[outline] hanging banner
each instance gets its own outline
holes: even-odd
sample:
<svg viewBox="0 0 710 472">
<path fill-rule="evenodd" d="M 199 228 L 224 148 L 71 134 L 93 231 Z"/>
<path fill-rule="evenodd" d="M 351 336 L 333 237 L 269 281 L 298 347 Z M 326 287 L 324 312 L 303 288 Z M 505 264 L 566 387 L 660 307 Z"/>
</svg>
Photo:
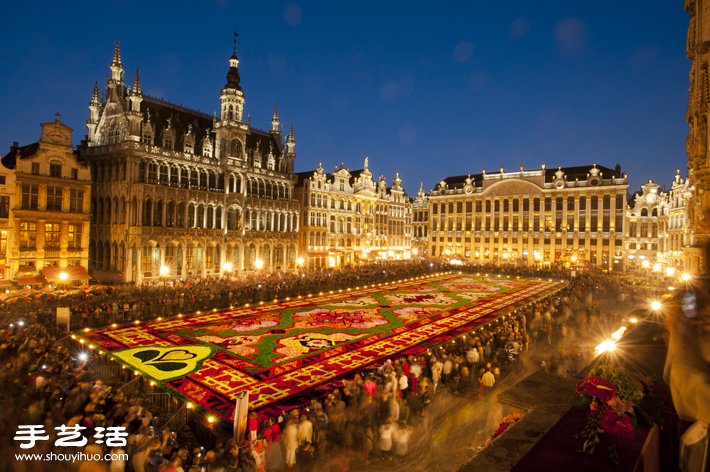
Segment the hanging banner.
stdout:
<svg viewBox="0 0 710 472">
<path fill-rule="evenodd" d="M 234 435 L 234 439 L 237 444 L 242 444 L 247 427 L 247 419 L 249 403 L 249 391 L 243 391 L 237 395 L 234 413 L 234 423 L 233 427 Z"/>
</svg>

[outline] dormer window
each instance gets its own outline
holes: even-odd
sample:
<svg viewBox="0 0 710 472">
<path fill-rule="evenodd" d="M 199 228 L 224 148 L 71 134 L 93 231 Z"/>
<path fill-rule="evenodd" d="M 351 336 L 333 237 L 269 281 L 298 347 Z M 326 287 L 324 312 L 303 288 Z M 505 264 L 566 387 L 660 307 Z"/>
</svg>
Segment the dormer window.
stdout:
<svg viewBox="0 0 710 472">
<path fill-rule="evenodd" d="M 163 136 L 163 147 L 167 149 L 173 150 L 174 148 L 175 138 L 175 134 L 173 129 L 169 128 L 164 131 Z"/>
<path fill-rule="evenodd" d="M 61 163 L 50 163 L 50 176 L 53 177 L 58 177 L 58 178 L 62 176 L 62 167 Z"/>
<path fill-rule="evenodd" d="M 141 140 L 142 143 L 152 145 L 153 143 L 153 134 L 152 127 L 148 124 L 144 124 L 142 133 Z"/>
</svg>

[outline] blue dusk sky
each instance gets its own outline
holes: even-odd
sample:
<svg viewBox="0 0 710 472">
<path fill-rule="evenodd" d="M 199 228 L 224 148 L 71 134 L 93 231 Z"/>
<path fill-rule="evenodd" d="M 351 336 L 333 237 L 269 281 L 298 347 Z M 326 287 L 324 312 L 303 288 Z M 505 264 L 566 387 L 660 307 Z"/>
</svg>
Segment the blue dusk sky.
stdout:
<svg viewBox="0 0 710 472">
<path fill-rule="evenodd" d="M 4 156 L 14 140 L 26 145 L 39 139 L 39 123 L 52 120 L 56 111 L 73 130 L 76 144 L 84 137 L 92 84 L 104 85 L 115 41 L 120 41 L 127 82 L 132 83 L 136 68 L 140 69 L 142 92 L 209 113 L 217 110 L 232 45 L 232 30 L 237 29 L 242 84 L 253 126 L 268 130 L 274 103 L 278 102 L 282 124 L 294 123 L 298 171 L 314 169 L 320 161 L 329 171 L 342 161 L 350 169 L 361 168 L 364 156 L 369 156 L 372 171 L 392 179 L 398 170 L 409 193 L 415 195 L 421 180 L 428 191 L 443 177 L 497 169 L 539 168 L 541 161 L 552 167 L 597 163 L 611 167 L 618 163 L 630 175 L 632 192 L 649 178 L 668 185 L 678 167 L 686 174 L 685 136 L 689 62 L 684 54 L 688 19 L 681 0 L 582 1 L 546 1 L 356 2 L 158 1 L 46 2 L 40 9 L 35 2 L 10 1 L 3 5 L 4 22 L 0 47 L 0 144 Z"/>
</svg>

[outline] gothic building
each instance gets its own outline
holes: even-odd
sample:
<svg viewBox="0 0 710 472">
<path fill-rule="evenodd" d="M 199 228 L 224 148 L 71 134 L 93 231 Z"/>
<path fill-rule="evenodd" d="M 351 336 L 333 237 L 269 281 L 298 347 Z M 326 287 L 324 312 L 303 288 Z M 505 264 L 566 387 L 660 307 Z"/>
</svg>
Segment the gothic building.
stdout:
<svg viewBox="0 0 710 472">
<path fill-rule="evenodd" d="M 612 270 L 623 270 L 623 250 L 624 226 L 628 182 L 626 174 L 622 174 L 619 166 L 613 169 L 596 165 L 549 169 L 543 164 L 540 169 L 505 172 L 503 168 L 497 172 L 449 177 L 442 180 L 429 195 L 429 255 L 433 257 L 453 258 L 479 264 L 521 264 L 531 266 L 592 266 Z"/>
<path fill-rule="evenodd" d="M 429 220 L 429 202 L 428 197 L 425 193 L 423 183 L 420 183 L 420 187 L 417 196 L 412 204 L 412 229 L 413 235 L 412 240 L 413 250 L 413 254 L 422 257 L 428 256 L 428 250 L 429 246 L 428 242 Z"/>
<path fill-rule="evenodd" d="M 703 260 L 703 248 L 710 246 L 710 157 L 708 142 L 708 114 L 710 110 L 710 17 L 706 0 L 685 0 L 685 8 L 690 16 L 687 38 L 687 56 L 691 63 L 688 107 L 686 117 L 689 130 L 686 142 L 688 161 L 688 177 L 696 188 L 688 202 L 687 216 L 691 239 L 688 245 L 683 249 L 686 269 L 692 273 L 708 271 L 708 261 Z"/>
<path fill-rule="evenodd" d="M 90 163 L 93 180 L 91 254 L 91 272 L 98 280 L 140 283 L 168 278 L 200 277 L 255 270 L 276 271 L 296 268 L 299 221 L 298 205 L 293 196 L 295 148 L 293 128 L 283 137 L 278 111 L 275 106 L 270 131 L 262 131 L 251 126 L 250 120 L 244 120 L 245 95 L 241 85 L 236 47 L 229 61 L 226 83 L 219 96 L 220 112 L 211 116 L 143 94 L 138 71 L 131 88 L 125 82 L 120 47 L 116 43 L 103 101 L 96 84 L 89 104 L 88 135 L 80 150 L 82 158 Z"/>
<path fill-rule="evenodd" d="M 78 161 L 71 141 L 72 129 L 60 121 L 58 112 L 54 121 L 41 124 L 41 136 L 38 142 L 21 146 L 15 142 L 8 154 L 3 157 L 0 175 L 0 255 L 3 278 L 21 285 L 41 285 L 47 282 L 66 284 L 85 282 L 89 279 L 87 271 L 89 252 L 91 180 L 89 168 Z"/>
<path fill-rule="evenodd" d="M 365 157 L 363 169 L 350 171 L 342 164 L 331 174 L 325 172 L 321 163 L 316 170 L 297 173 L 296 195 L 302 209 L 303 229 L 300 242 L 307 268 L 337 267 L 377 260 L 398 260 L 411 258 L 411 202 L 401 185 L 402 181 L 398 173 L 388 188 L 387 182 L 382 175 L 376 182 L 369 168 L 369 159 Z"/>
</svg>

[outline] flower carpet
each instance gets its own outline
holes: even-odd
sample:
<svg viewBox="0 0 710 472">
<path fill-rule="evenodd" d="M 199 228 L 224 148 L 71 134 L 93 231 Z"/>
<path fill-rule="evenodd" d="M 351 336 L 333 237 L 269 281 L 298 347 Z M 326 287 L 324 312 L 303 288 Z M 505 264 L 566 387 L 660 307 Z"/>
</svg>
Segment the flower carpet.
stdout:
<svg viewBox="0 0 710 472">
<path fill-rule="evenodd" d="M 74 336 L 124 364 L 178 397 L 195 403 L 227 420 L 232 420 L 237 395 L 248 390 L 250 410 L 270 415 L 303 404 L 308 398 L 330 390 L 342 379 L 349 379 L 358 371 L 390 358 L 421 353 L 562 288 L 564 283 L 556 281 L 491 277 L 462 274 L 437 274 L 386 284 L 299 297 L 265 304 L 196 314 L 78 333 Z"/>
</svg>

